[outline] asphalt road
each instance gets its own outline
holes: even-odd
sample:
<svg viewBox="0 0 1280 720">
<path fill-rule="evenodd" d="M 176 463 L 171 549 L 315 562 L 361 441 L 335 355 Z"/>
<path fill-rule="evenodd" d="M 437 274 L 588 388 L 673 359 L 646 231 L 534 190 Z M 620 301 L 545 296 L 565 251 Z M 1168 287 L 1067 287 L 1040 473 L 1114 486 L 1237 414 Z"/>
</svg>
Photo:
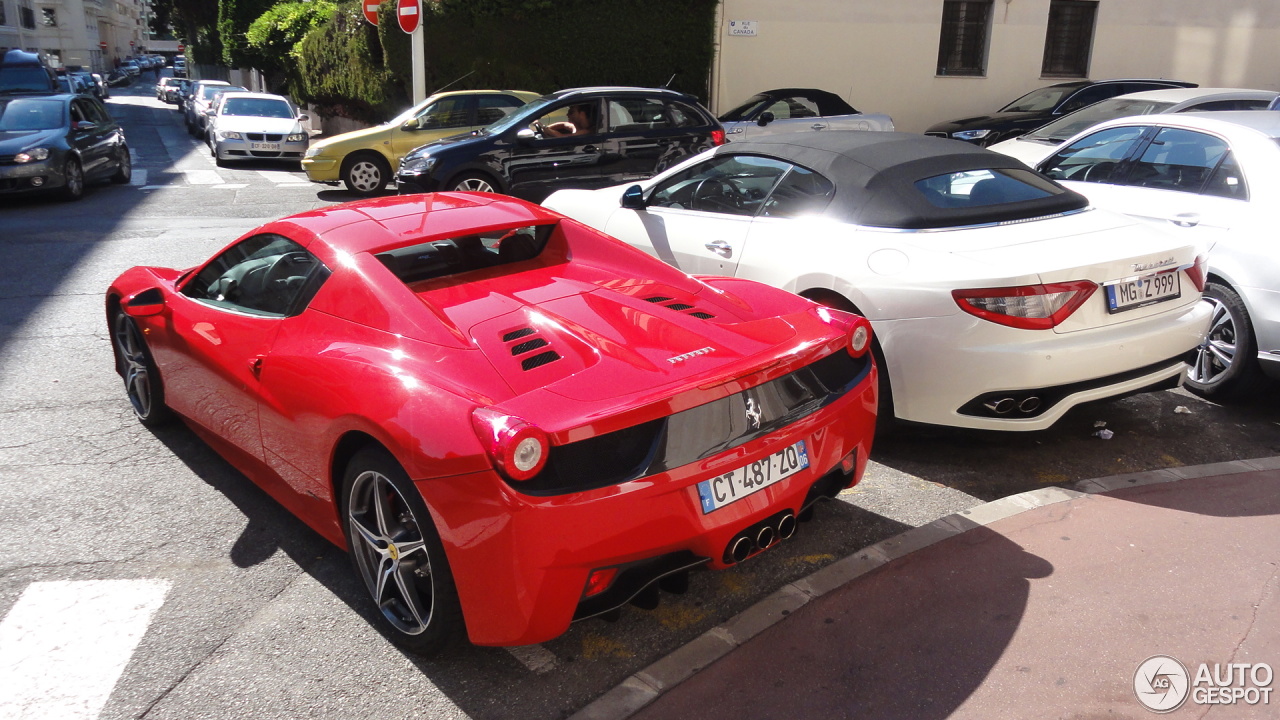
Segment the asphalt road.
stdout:
<svg viewBox="0 0 1280 720">
<path fill-rule="evenodd" d="M 108 612 L 106 600 L 75 604 L 80 588 L 114 588 L 156 601 L 132 603 L 140 630 L 105 678 L 60 683 L 69 697 L 97 686 L 68 717 L 135 718 L 557 718 L 567 716 L 626 677 L 789 582 L 874 542 L 956 511 L 1025 490 L 1122 473 L 1280 454 L 1280 394 L 1273 391 L 1241 405 L 1219 406 L 1175 390 L 1077 408 L 1049 431 L 1014 435 L 912 427 L 878 443 L 865 481 L 819 511 L 791 541 L 733 570 L 695 575 L 687 595 L 665 595 L 657 610 L 626 609 L 616 623 L 589 619 L 545 645 L 514 649 L 468 648 L 441 660 L 426 662 L 398 651 L 375 630 L 367 599 L 342 554 L 303 526 L 182 427 L 150 432 L 134 421 L 113 367 L 101 296 L 110 279 L 132 265 L 190 266 L 267 219 L 352 199 L 343 192 L 308 183 L 298 168 L 267 164 L 217 169 L 204 146 L 186 135 L 177 111 L 153 99 L 152 86 L 140 83 L 116 93 L 108 107 L 124 124 L 136 160 L 134 184 L 93 186 L 80 203 L 41 198 L 0 199 L 0 619 L 39 608 L 40 592 L 69 599 L 65 617 Z M 39 635 L 40 627 L 0 620 L 0 681 L 18 671 L 13 639 Z M 57 651 L 28 643 L 29 667 Z M 23 716 L 22 709 L 0 697 L 0 718 Z M 1093 436 L 1099 420 L 1116 434 L 1109 441 Z"/>
</svg>

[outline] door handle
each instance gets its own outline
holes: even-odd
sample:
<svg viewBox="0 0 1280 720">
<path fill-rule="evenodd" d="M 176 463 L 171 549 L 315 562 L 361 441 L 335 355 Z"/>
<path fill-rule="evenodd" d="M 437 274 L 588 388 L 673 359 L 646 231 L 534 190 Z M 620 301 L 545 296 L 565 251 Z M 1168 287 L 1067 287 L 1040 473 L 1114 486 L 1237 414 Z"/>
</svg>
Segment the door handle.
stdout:
<svg viewBox="0 0 1280 720">
<path fill-rule="evenodd" d="M 1201 218 L 1199 214 L 1193 212 L 1191 213 L 1181 213 L 1169 219 L 1172 223 L 1180 227 L 1196 227 L 1200 222 Z"/>
<path fill-rule="evenodd" d="M 250 371 L 255 378 L 259 378 L 261 372 L 263 361 L 263 356 L 258 356 L 249 360 L 248 363 Z"/>
<path fill-rule="evenodd" d="M 816 123 L 810 126 L 812 130 L 819 131 L 825 129 L 826 125 L 822 123 Z"/>
<path fill-rule="evenodd" d="M 598 148 L 593 145 L 588 145 L 583 147 L 583 152 L 592 153 L 597 152 Z"/>
<path fill-rule="evenodd" d="M 731 257 L 733 252 L 732 247 L 728 242 L 721 240 L 711 242 L 707 243 L 703 246 L 710 251 L 726 259 Z"/>
</svg>

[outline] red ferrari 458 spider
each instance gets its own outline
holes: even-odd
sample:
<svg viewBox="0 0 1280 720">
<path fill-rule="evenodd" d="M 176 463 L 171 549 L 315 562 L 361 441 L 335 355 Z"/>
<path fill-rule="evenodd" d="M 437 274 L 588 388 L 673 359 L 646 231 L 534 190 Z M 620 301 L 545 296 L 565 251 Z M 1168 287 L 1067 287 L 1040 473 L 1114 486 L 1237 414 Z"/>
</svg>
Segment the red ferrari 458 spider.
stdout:
<svg viewBox="0 0 1280 720">
<path fill-rule="evenodd" d="M 178 416 L 241 471 L 324 537 L 346 549 L 395 641 L 416 652 L 432 652 L 463 636 L 481 645 L 520 645 L 553 639 L 577 619 L 598 615 L 675 585 L 694 568 L 723 568 L 747 559 L 795 533 L 797 513 L 860 480 L 870 449 L 878 397 L 868 322 L 762 284 L 724 277 L 692 277 L 573 220 L 521 200 L 490 194 L 440 193 L 382 198 L 297 214 L 252 230 L 200 266 L 184 271 L 141 266 L 123 273 L 107 290 L 106 309 L 117 366 L 138 419 L 149 426 Z"/>
</svg>

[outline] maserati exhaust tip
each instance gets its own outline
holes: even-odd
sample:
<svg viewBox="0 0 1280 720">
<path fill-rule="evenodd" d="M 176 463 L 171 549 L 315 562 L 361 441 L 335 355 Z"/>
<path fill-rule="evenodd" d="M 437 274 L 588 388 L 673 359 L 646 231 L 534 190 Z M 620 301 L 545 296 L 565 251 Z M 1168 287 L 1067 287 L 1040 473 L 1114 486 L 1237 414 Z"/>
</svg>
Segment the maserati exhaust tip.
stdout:
<svg viewBox="0 0 1280 720">
<path fill-rule="evenodd" d="M 777 539 L 777 535 L 773 527 L 765 525 L 759 529 L 756 538 L 756 545 L 761 549 L 766 549 L 772 546 Z"/>
<path fill-rule="evenodd" d="M 730 546 L 729 555 L 734 563 L 739 563 L 746 559 L 754 549 L 754 545 L 751 539 L 746 536 L 740 536 L 733 541 Z"/>
<path fill-rule="evenodd" d="M 1031 396 L 1022 400 L 1018 405 L 1018 410 L 1023 413 L 1032 413 L 1039 409 L 1041 405 L 1041 399 L 1036 396 Z"/>
<path fill-rule="evenodd" d="M 987 401 L 984 405 L 987 409 L 998 415 L 1003 415 L 1009 413 L 1016 407 L 1017 403 L 1012 397 L 1006 397 L 998 400 L 993 400 Z"/>
<path fill-rule="evenodd" d="M 788 539 L 794 535 L 796 530 L 797 525 L 795 515 L 788 513 L 779 520 L 777 531 L 779 538 L 783 540 Z"/>
</svg>

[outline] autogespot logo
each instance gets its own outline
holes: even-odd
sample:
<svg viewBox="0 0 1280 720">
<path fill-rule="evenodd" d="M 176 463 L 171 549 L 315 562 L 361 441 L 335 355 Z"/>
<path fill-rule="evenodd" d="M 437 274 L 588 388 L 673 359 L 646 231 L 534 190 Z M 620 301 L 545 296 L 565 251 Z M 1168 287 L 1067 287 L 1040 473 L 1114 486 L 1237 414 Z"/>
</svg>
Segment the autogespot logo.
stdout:
<svg viewBox="0 0 1280 720">
<path fill-rule="evenodd" d="M 1157 713 L 1168 713 L 1177 709 L 1187 700 L 1190 680 L 1186 667 L 1179 661 L 1169 656 L 1157 655 L 1149 658 L 1139 665 L 1133 680 L 1134 691 L 1139 701 L 1148 709 Z"/>
</svg>

